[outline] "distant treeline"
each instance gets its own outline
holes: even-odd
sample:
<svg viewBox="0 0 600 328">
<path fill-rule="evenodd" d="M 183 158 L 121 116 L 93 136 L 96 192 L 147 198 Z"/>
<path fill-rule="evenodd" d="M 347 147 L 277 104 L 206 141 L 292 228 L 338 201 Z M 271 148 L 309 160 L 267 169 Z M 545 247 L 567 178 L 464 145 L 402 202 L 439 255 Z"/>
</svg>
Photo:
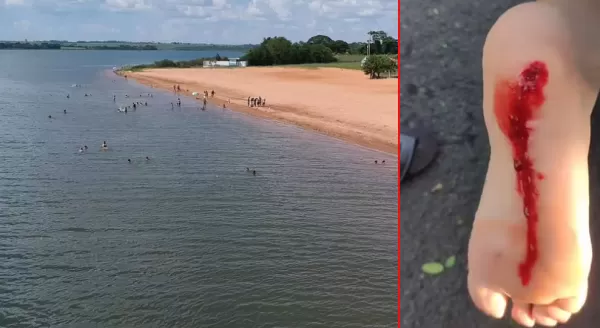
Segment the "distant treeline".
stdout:
<svg viewBox="0 0 600 328">
<path fill-rule="evenodd" d="M 230 59 L 228 57 L 224 57 L 217 54 L 215 57 L 199 58 L 191 60 L 185 61 L 175 61 L 167 59 L 160 60 L 155 62 L 151 64 L 145 64 L 126 67 L 123 69 L 130 71 L 139 71 L 144 69 L 159 68 L 181 68 L 202 67 L 204 61 L 227 61 Z"/>
<path fill-rule="evenodd" d="M 213 50 L 246 51 L 256 46 L 251 44 L 237 45 L 196 44 L 186 43 L 141 43 L 114 41 L 105 41 L 101 42 L 91 41 L 82 41 L 72 42 L 51 40 L 53 41 L 33 42 L 0 42 L 0 49 L 24 49 L 28 50 L 47 49 L 52 49 L 57 50 L 61 49 L 68 50 L 129 50 L 144 51 L 161 50 L 202 51 Z"/>
<path fill-rule="evenodd" d="M 398 50 L 398 41 L 382 31 L 372 31 L 368 33 L 372 41 L 363 43 L 348 43 L 342 40 L 334 40 L 324 35 L 313 36 L 305 42 L 300 42 L 294 43 L 283 37 L 271 37 L 264 39 L 262 43 L 256 47 L 250 50 L 241 58 L 248 61 L 248 65 L 253 66 L 287 65 L 294 64 L 325 63 L 337 62 L 336 54 L 397 54 Z"/>
<path fill-rule="evenodd" d="M 383 31 L 371 31 L 367 33 L 370 40 L 369 42 L 353 42 L 349 43 L 343 40 L 334 40 L 325 35 L 317 35 L 310 38 L 305 42 L 308 44 L 321 44 L 331 49 L 331 51 L 337 54 L 359 54 L 366 55 L 367 53 L 372 54 L 398 54 L 398 40 L 388 35 Z"/>
<path fill-rule="evenodd" d="M 79 50 L 136 50 L 141 51 L 158 50 L 157 46 L 151 45 L 131 45 L 127 44 L 113 45 L 90 45 L 90 46 L 78 44 L 71 45 L 67 44 L 63 44 L 61 49 L 70 50 L 68 49 Z"/>
<path fill-rule="evenodd" d="M 314 63 L 328 63 L 338 61 L 330 47 L 320 44 L 294 43 L 283 37 L 270 37 L 265 39 L 258 47 L 249 50 L 241 59 L 247 60 L 249 66 L 259 66 L 282 65 Z"/>
<path fill-rule="evenodd" d="M 166 43 L 142 42 L 128 42 L 111 40 L 105 41 L 81 41 L 73 42 L 58 40 L 54 40 L 39 42 L 16 42 L 0 41 L 0 49 L 59 49 L 82 50 L 186 50 L 197 51 L 224 50 L 245 52 L 250 65 L 271 65 L 283 63 L 295 64 L 308 63 L 324 63 L 336 60 L 332 54 L 398 54 L 398 40 L 381 31 L 371 31 L 367 33 L 370 42 L 353 42 L 349 43 L 343 40 L 334 40 L 325 35 L 317 35 L 310 38 L 305 42 L 292 43 L 288 40 L 282 37 L 267 38 L 259 45 L 246 44 L 240 45 L 197 44 L 176 42 Z"/>
<path fill-rule="evenodd" d="M 58 43 L 54 43 L 42 42 L 38 43 L 20 42 L 0 42 L 0 49 L 30 49 L 35 50 L 40 49 L 52 49 L 57 50 L 61 49 L 62 45 Z"/>
</svg>

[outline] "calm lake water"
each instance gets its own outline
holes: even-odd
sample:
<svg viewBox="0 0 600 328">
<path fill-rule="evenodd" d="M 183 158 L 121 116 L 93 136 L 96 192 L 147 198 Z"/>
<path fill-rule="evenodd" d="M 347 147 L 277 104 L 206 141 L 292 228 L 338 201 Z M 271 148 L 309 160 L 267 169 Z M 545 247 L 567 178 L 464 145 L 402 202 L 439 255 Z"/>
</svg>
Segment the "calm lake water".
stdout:
<svg viewBox="0 0 600 328">
<path fill-rule="evenodd" d="M 183 108 L 170 109 L 175 96 L 115 77 L 110 70 L 114 66 L 143 63 L 166 58 L 178 60 L 212 56 L 215 52 L 41 51 L 0 51 L 0 327 L 396 327 L 397 174 L 395 157 L 360 148 L 288 126 L 210 107 L 202 112 L 190 98 L 182 98 Z M 149 106 L 121 115 L 116 107 L 136 100 L 147 101 Z M 102 152 L 99 147 L 105 139 L 111 149 Z M 257 176 L 246 173 L 246 167 L 257 170 Z M 84 144 L 90 147 L 86 153 L 77 153 Z M 385 165 L 372 164 L 375 159 L 388 161 Z M 153 92 L 152 99 L 139 94 Z M 223 51 L 222 56 L 240 55 Z"/>
</svg>

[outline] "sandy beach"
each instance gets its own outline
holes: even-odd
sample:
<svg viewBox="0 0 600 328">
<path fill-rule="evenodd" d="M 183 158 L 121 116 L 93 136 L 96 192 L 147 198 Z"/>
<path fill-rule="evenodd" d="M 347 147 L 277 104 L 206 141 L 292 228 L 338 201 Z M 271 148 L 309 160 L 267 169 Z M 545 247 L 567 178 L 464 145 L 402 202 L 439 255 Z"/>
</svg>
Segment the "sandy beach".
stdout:
<svg viewBox="0 0 600 328">
<path fill-rule="evenodd" d="M 219 106 L 226 104 L 229 109 L 263 118 L 276 120 L 294 125 L 362 146 L 397 155 L 398 106 L 397 79 L 371 80 L 360 71 L 328 68 L 253 67 L 252 68 L 212 69 L 197 68 L 177 69 L 151 69 L 138 72 L 122 72 L 139 83 L 172 91 L 174 83 L 180 85 L 183 94 L 190 96 L 194 92 L 215 91 L 215 98 L 209 98 L 209 102 Z M 266 98 L 266 107 L 247 107 L 247 97 L 259 97 Z"/>
</svg>

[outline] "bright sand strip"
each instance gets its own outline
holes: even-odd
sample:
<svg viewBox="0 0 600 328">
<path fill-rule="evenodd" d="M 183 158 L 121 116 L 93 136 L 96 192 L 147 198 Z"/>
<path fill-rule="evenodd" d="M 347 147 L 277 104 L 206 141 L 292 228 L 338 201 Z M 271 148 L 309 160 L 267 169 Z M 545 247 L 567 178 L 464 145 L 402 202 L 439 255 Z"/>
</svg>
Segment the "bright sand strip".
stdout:
<svg viewBox="0 0 600 328">
<path fill-rule="evenodd" d="M 174 84 L 179 84 L 183 94 L 189 95 L 193 92 L 199 92 L 201 96 L 196 98 L 201 100 L 203 90 L 214 90 L 216 94 L 214 100 L 209 97 L 208 101 L 221 107 L 229 98 L 232 104 L 227 104 L 227 108 L 259 117 L 273 119 L 292 124 L 356 144 L 397 155 L 398 109 L 397 79 L 371 80 L 360 71 L 329 68 L 253 67 L 250 68 L 222 68 L 210 69 L 198 68 L 176 69 L 152 69 L 139 72 L 122 72 L 129 77 L 143 84 L 172 91 Z M 266 98 L 266 107 L 251 108 L 246 105 L 248 96 Z"/>
</svg>

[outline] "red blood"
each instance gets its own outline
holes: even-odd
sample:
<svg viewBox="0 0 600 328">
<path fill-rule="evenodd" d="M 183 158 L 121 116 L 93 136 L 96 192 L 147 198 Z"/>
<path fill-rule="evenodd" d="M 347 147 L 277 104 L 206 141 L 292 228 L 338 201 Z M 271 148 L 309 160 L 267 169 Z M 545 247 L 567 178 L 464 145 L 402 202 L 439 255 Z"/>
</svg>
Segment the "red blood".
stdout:
<svg viewBox="0 0 600 328">
<path fill-rule="evenodd" d="M 545 62 L 535 61 L 526 66 L 517 78 L 513 80 L 499 82 L 496 86 L 494 100 L 494 110 L 500 129 L 509 140 L 512 146 L 513 160 L 517 183 L 517 190 L 523 201 L 523 213 L 527 222 L 526 245 L 526 255 L 524 260 L 519 264 L 518 273 L 524 286 L 528 285 L 531 279 L 532 270 L 538 258 L 537 226 L 538 220 L 538 203 L 539 193 L 536 181 L 544 179 L 543 175 L 535 170 L 533 161 L 529 153 L 529 143 L 533 129 L 527 124 L 537 118 L 541 105 L 545 102 L 544 89 L 548 82 L 549 75 Z"/>
</svg>

